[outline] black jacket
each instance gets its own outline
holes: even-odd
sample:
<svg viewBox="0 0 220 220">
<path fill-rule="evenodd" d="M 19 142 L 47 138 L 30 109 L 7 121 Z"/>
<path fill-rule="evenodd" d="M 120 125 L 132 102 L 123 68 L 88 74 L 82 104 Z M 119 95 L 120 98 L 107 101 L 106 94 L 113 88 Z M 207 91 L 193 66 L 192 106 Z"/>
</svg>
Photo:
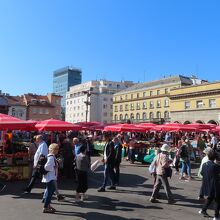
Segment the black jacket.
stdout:
<svg viewBox="0 0 220 220">
<path fill-rule="evenodd" d="M 211 197 L 220 200 L 220 166 L 216 164 L 212 161 L 207 161 L 209 162 L 204 163 L 202 167 L 201 175 L 203 176 L 202 185 L 202 191 L 205 196 Z"/>
<path fill-rule="evenodd" d="M 112 141 L 107 141 L 109 142 L 106 142 L 104 149 L 104 154 L 106 151 L 106 158 L 107 156 L 106 160 L 106 164 L 114 164 L 115 159 L 114 144 Z"/>
<path fill-rule="evenodd" d="M 119 143 L 114 146 L 115 154 L 115 163 L 117 164 L 121 163 L 122 151 L 122 145 Z"/>
</svg>

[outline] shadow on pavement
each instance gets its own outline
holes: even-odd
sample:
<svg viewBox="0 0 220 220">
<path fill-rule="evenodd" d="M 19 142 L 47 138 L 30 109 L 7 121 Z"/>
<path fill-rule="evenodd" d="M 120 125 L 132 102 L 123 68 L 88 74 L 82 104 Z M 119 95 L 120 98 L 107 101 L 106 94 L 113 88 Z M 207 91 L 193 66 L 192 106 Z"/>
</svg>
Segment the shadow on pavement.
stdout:
<svg viewBox="0 0 220 220">
<path fill-rule="evenodd" d="M 80 217 L 86 220 L 104 220 L 102 219 L 107 220 L 143 220 L 145 219 L 135 218 L 126 218 L 118 216 L 106 214 L 95 212 L 81 213 L 71 212 L 59 211 L 58 211 L 54 214 L 56 215 L 67 216 L 71 216 Z"/>
</svg>

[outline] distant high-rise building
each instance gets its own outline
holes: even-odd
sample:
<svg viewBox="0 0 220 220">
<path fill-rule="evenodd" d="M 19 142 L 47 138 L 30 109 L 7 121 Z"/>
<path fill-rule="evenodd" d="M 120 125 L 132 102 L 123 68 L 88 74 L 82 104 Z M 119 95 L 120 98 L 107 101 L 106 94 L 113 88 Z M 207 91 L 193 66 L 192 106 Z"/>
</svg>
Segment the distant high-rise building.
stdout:
<svg viewBox="0 0 220 220">
<path fill-rule="evenodd" d="M 63 111 L 61 112 L 65 112 L 66 98 L 66 92 L 70 90 L 68 89 L 72 86 L 74 86 L 81 83 L 82 79 L 82 72 L 80 69 L 72 67 L 67 66 L 67 67 L 62 68 L 55 71 L 54 70 L 53 77 L 53 92 L 58 95 L 62 96 L 61 103 L 61 104 Z"/>
</svg>

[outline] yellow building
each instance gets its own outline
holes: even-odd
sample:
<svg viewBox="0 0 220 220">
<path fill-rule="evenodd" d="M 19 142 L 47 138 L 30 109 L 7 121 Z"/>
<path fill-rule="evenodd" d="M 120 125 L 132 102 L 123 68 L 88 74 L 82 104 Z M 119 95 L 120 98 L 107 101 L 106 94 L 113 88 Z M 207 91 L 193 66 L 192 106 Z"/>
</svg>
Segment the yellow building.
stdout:
<svg viewBox="0 0 220 220">
<path fill-rule="evenodd" d="M 217 82 L 209 83 L 203 83 L 205 84 L 191 86 L 179 89 L 172 89 L 170 92 L 170 99 L 171 105 L 170 109 L 172 121 L 177 121 L 183 123 L 192 123 L 196 122 L 201 123 L 209 123 L 220 124 L 220 81 Z"/>
<path fill-rule="evenodd" d="M 170 99 L 169 101 L 170 90 L 174 88 L 179 88 L 183 86 L 187 86 L 192 84 L 192 80 L 188 77 L 179 75 L 177 76 L 169 77 L 154 81 L 143 83 L 137 84 L 117 93 L 114 94 L 113 99 L 113 122 L 123 122 L 129 120 L 133 122 L 156 122 L 160 123 L 170 121 Z"/>
</svg>

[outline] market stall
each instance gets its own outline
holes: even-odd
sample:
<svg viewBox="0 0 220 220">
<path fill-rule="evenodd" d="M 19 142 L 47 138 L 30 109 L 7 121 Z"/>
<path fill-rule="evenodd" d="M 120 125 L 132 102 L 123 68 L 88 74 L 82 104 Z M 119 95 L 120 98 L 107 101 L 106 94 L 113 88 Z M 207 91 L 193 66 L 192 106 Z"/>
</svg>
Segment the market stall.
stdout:
<svg viewBox="0 0 220 220">
<path fill-rule="evenodd" d="M 30 143 L 30 140 L 27 136 L 26 139 L 21 135 L 19 137 L 19 132 L 12 132 L 12 130 L 30 130 L 35 127 L 33 122 L 24 121 L 14 117 L 4 114 L 0 114 L 0 129 L 1 133 L 0 137 L 0 178 L 7 180 L 19 180 L 28 178 L 28 147 Z"/>
</svg>

